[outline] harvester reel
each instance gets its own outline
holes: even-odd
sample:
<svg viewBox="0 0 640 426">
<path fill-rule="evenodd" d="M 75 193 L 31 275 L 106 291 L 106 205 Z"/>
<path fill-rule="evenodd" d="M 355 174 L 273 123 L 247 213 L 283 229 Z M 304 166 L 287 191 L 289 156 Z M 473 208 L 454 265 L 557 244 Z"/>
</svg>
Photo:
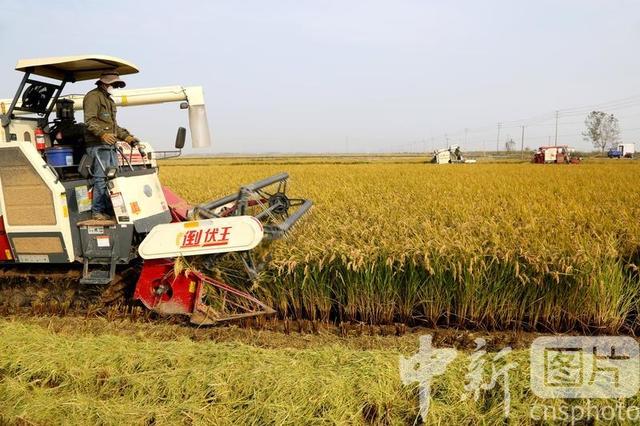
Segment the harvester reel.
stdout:
<svg viewBox="0 0 640 426">
<path fill-rule="evenodd" d="M 269 206 L 273 208 L 273 213 L 279 215 L 287 215 L 290 207 L 290 201 L 288 197 L 283 193 L 275 193 L 268 198 L 268 202 Z"/>
<path fill-rule="evenodd" d="M 213 201 L 196 206 L 191 212 L 190 216 L 195 219 L 202 219 L 240 215 L 252 215 L 261 222 L 264 228 L 266 240 L 273 240 L 283 237 L 290 228 L 311 208 L 312 204 L 311 200 L 289 198 L 286 194 L 288 173 L 282 173 L 241 187 L 238 193 L 229 195 Z"/>
</svg>

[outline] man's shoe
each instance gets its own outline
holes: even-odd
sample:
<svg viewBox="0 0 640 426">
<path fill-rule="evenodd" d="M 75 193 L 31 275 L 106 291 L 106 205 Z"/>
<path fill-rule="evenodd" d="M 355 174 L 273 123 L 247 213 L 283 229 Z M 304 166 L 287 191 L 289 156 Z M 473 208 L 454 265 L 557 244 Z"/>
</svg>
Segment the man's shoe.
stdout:
<svg viewBox="0 0 640 426">
<path fill-rule="evenodd" d="M 95 212 L 93 213 L 92 214 L 92 219 L 95 220 L 111 220 L 114 218 L 104 213 L 99 212 Z"/>
</svg>

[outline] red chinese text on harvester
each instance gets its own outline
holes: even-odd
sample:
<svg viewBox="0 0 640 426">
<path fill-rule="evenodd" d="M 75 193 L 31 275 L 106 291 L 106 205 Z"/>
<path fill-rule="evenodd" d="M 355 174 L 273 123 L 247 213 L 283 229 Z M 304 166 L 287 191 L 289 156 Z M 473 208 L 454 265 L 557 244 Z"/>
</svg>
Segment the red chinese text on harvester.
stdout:
<svg viewBox="0 0 640 426">
<path fill-rule="evenodd" d="M 215 227 L 213 228 L 194 230 L 190 230 L 185 233 L 182 240 L 181 248 L 205 247 L 226 245 L 229 243 L 230 229 L 233 227 Z"/>
</svg>

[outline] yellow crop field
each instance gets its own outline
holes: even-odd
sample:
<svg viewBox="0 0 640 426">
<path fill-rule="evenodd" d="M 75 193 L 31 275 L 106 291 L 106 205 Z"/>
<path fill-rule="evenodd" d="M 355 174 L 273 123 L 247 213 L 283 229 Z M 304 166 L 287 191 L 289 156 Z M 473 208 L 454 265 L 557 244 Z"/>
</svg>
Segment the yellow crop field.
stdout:
<svg viewBox="0 0 640 426">
<path fill-rule="evenodd" d="M 615 331 L 636 326 L 640 286 L 637 270 L 640 238 L 640 193 L 636 184 L 640 166 L 637 162 L 591 160 L 579 165 L 537 165 L 525 163 L 456 165 L 435 166 L 414 159 L 390 158 L 386 160 L 307 158 L 303 159 L 184 159 L 165 162 L 160 167 L 160 180 L 190 202 L 202 202 L 236 191 L 239 186 L 284 170 L 290 174 L 291 194 L 314 200 L 313 210 L 284 241 L 279 241 L 269 248 L 273 257 L 264 276 L 252 291 L 279 311 L 279 316 L 327 321 L 359 321 L 367 323 L 403 322 L 421 325 L 457 325 L 498 329 L 568 330 L 577 328 Z"/>
<path fill-rule="evenodd" d="M 532 390 L 531 344 L 537 337 L 559 330 L 582 334 L 624 334 L 638 332 L 640 226 L 638 222 L 640 195 L 636 183 L 640 162 L 589 160 L 579 165 L 536 165 L 518 162 L 436 166 L 415 158 L 308 158 L 180 159 L 160 163 L 160 180 L 190 202 L 205 202 L 236 191 L 240 186 L 279 172 L 290 173 L 289 195 L 311 198 L 316 204 L 287 237 L 259 250 L 271 255 L 264 272 L 246 289 L 276 309 L 278 317 L 289 321 L 268 321 L 200 328 L 111 306 L 106 311 L 4 310 L 0 322 L 0 340 L 6 350 L 0 352 L 0 424 L 292 424 L 349 424 L 376 425 L 420 424 L 420 381 L 406 380 L 399 362 L 423 351 L 421 337 L 433 338 L 433 348 L 458 351 L 443 373 L 432 378 L 427 424 L 541 424 L 584 400 L 542 398 Z M 633 409 L 640 401 L 637 394 L 627 399 L 591 399 L 594 409 Z M 475 376 L 498 386 L 470 392 Z M 427 327 L 401 327 L 393 322 Z M 504 380 L 494 374 L 507 370 Z"/>
</svg>

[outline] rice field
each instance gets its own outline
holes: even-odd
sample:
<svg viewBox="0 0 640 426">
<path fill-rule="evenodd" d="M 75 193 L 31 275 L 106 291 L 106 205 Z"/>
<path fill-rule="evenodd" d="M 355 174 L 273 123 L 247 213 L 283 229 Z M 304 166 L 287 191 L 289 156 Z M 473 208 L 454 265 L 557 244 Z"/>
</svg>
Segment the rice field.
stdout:
<svg viewBox="0 0 640 426">
<path fill-rule="evenodd" d="M 476 401 L 465 389 L 471 353 L 460 350 L 444 374 L 433 378 L 429 411 L 425 423 L 419 416 L 418 383 L 402 383 L 398 359 L 411 356 L 417 348 L 418 336 L 390 337 L 368 336 L 362 339 L 338 338 L 327 335 L 314 336 L 233 330 L 226 332 L 195 333 L 178 326 L 98 319 L 54 318 L 1 318 L 0 329 L 0 424 L 37 425 L 63 424 L 86 425 L 317 425 L 403 425 L 422 424 L 489 425 L 522 425 L 555 424 L 540 421 L 542 414 L 570 412 L 572 406 L 584 404 L 583 400 L 540 400 L 529 389 L 529 362 L 527 349 L 514 349 L 507 359 L 519 367 L 510 371 L 509 386 L 510 396 L 508 421 L 504 418 L 505 402 L 501 381 L 492 389 L 482 391 Z M 637 396 L 626 400 L 593 400 L 593 407 L 637 407 L 640 401 Z"/>
<path fill-rule="evenodd" d="M 161 163 L 160 180 L 186 199 L 197 204 L 235 191 L 241 185 L 285 170 L 290 174 L 291 195 L 311 198 L 316 206 L 289 237 L 269 247 L 273 259 L 252 292 L 278 310 L 279 317 L 330 322 L 361 322 L 369 324 L 405 323 L 415 325 L 517 330 L 616 332 L 636 330 L 640 285 L 637 269 L 640 243 L 640 194 L 637 183 L 640 166 L 638 162 L 588 160 L 580 165 L 537 165 L 526 163 L 481 163 L 470 165 L 430 165 L 417 158 L 313 158 L 227 159 L 181 159 Z"/>
<path fill-rule="evenodd" d="M 640 230 L 637 221 L 640 197 L 635 178 L 640 170 L 637 162 L 590 160 L 578 166 L 544 166 L 513 162 L 446 166 L 423 164 L 420 159 L 403 157 L 357 158 L 306 158 L 252 159 L 181 159 L 161 163 L 160 180 L 186 199 L 199 203 L 233 192 L 241 185 L 281 171 L 289 171 L 291 195 L 312 198 L 316 206 L 287 238 L 268 247 L 273 259 L 250 291 L 278 310 L 278 317 L 246 329 L 233 324 L 209 328 L 188 327 L 144 315 L 129 317 L 72 313 L 6 314 L 0 320 L 0 424 L 253 425 L 394 425 L 433 424 L 534 425 L 576 421 L 574 406 L 581 415 L 576 424 L 609 424 L 581 414 L 585 404 L 603 413 L 611 410 L 638 413 L 639 395 L 624 399 L 539 399 L 530 387 L 529 343 L 542 332 L 637 333 L 640 281 L 637 271 Z M 415 355 L 421 335 L 432 334 L 435 348 L 458 348 L 456 358 L 431 382 L 428 418 L 420 418 L 419 383 L 403 381 L 399 359 Z M 487 339 L 487 362 L 478 370 L 483 380 L 490 380 L 499 349 L 513 348 L 496 366 L 510 364 L 508 383 L 480 389 L 475 397 L 469 390 L 471 368 L 477 360 L 477 338 Z M 623 419 L 615 424 L 634 424 Z"/>
</svg>

